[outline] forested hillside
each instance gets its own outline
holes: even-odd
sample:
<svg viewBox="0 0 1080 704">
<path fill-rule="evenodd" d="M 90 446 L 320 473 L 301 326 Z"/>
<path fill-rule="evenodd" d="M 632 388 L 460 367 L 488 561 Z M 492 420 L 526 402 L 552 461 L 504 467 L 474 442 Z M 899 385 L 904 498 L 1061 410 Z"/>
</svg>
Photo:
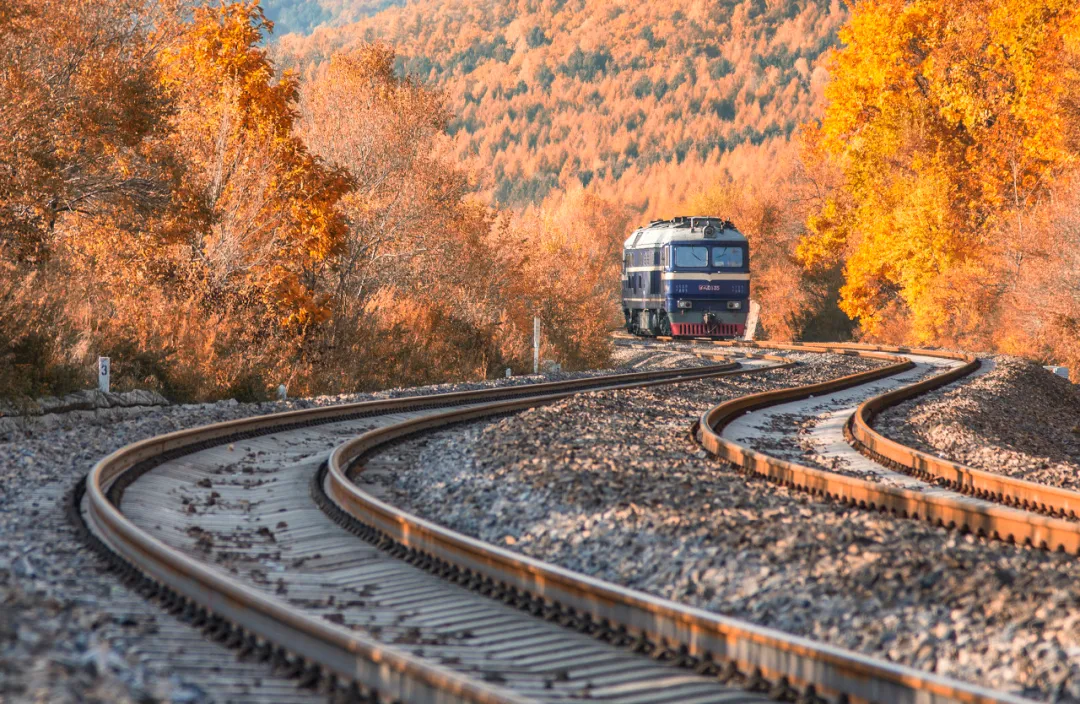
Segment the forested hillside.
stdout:
<svg viewBox="0 0 1080 704">
<path fill-rule="evenodd" d="M 823 53 L 834 45 L 846 14 L 838 0 L 676 0 L 664 3 L 624 3 L 613 0 L 535 1 L 419 0 L 346 26 L 320 28 L 310 36 L 283 36 L 279 41 L 282 58 L 306 71 L 338 50 L 380 38 L 398 50 L 398 70 L 425 83 L 446 87 L 454 115 L 449 127 L 457 153 L 483 177 L 479 186 L 499 203 L 512 206 L 541 201 L 549 192 L 580 185 L 649 213 L 667 213 L 693 193 L 719 180 L 724 168 L 770 168 L 767 156 L 782 148 L 803 122 L 818 114 L 826 74 L 822 64 Z"/>
</svg>

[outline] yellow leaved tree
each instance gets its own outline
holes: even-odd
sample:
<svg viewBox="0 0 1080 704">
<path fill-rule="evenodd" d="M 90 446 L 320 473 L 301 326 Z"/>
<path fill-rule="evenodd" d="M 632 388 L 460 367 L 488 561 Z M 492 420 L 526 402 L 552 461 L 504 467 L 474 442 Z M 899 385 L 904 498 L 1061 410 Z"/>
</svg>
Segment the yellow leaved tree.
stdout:
<svg viewBox="0 0 1080 704">
<path fill-rule="evenodd" d="M 806 130 L 804 157 L 810 170 L 825 168 L 839 172 L 841 185 L 816 205 L 796 253 L 811 268 L 844 263 L 845 279 L 839 305 L 872 336 L 922 343 L 993 344 L 993 324 L 1023 268 L 1045 254 L 1024 226 L 1074 164 L 1080 150 L 1078 20 L 1080 8 L 1073 0 L 861 0 L 853 4 L 851 20 L 840 35 L 844 46 L 833 56 L 824 120 Z"/>
</svg>

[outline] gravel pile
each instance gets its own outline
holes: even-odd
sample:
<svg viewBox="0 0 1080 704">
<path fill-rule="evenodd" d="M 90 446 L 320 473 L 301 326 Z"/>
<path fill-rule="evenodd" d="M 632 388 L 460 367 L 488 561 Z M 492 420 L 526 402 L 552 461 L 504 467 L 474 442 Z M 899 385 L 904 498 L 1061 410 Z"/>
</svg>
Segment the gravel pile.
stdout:
<svg viewBox="0 0 1080 704">
<path fill-rule="evenodd" d="M 797 370 L 631 391 L 587 394 L 507 418 L 474 424 L 397 445 L 373 462 L 385 467 L 412 467 L 359 478 L 387 499 L 459 531 L 583 573 L 721 613 L 975 683 L 1049 701 L 1080 702 L 1080 563 L 1073 557 L 986 542 L 923 524 L 840 507 L 735 472 L 706 457 L 687 437 L 688 425 L 704 410 L 722 400 L 755 391 L 830 378 L 866 368 L 867 362 L 840 357 L 821 360 Z"/>
<path fill-rule="evenodd" d="M 992 358 L 992 367 L 978 376 L 904 403 L 883 413 L 873 424 L 879 432 L 904 444 L 980 469 L 1060 487 L 1080 490 L 1080 387 L 1030 361 L 1014 357 L 1001 356 Z"/>
<path fill-rule="evenodd" d="M 263 404 L 238 404 L 234 400 L 210 404 L 157 407 L 121 407 L 58 413 L 15 419 L 0 428 L 0 702 L 37 701 L 60 702 L 93 701 L 123 702 L 153 700 L 180 702 L 210 701 L 196 677 L 187 679 L 174 676 L 185 660 L 183 633 L 198 634 L 123 587 L 111 575 L 100 572 L 100 563 L 77 537 L 65 514 L 67 493 L 98 459 L 131 442 L 180 429 L 259 414 L 351 401 L 436 393 L 595 375 L 597 372 L 514 378 L 495 382 L 458 384 Z M 615 363 L 623 369 L 645 363 L 645 356 L 656 356 L 649 364 L 679 364 L 684 356 L 616 349 Z M 222 649 L 222 663 L 233 663 L 233 654 Z M 158 633 L 169 632 L 168 644 L 160 643 Z"/>
</svg>

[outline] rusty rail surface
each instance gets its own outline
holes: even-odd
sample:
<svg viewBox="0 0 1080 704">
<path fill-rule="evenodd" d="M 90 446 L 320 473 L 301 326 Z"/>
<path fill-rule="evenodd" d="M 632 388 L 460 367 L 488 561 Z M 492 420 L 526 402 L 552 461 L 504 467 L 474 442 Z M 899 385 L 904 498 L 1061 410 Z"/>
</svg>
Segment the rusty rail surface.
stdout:
<svg viewBox="0 0 1080 704">
<path fill-rule="evenodd" d="M 661 653 L 701 672 L 741 673 L 751 681 L 770 680 L 773 690 L 803 697 L 799 701 L 821 701 L 822 694 L 851 702 L 927 703 L 960 702 L 1021 702 L 1027 700 L 873 658 L 663 599 L 564 569 L 464 535 L 391 506 L 362 490 L 351 480 L 366 454 L 407 436 L 483 417 L 520 410 L 528 405 L 511 401 L 444 413 L 373 430 L 337 447 L 328 461 L 322 486 L 335 511 L 363 526 L 363 530 L 440 574 L 453 574 L 464 583 L 483 586 L 488 592 L 529 609 L 556 609 L 582 629 L 599 637 L 633 639 L 644 651 Z M 912 362 L 873 352 L 837 348 L 839 353 L 890 359 L 894 364 L 827 383 L 759 394 L 730 402 L 735 414 L 764 398 L 770 401 L 858 385 L 912 368 Z M 820 353 L 821 349 L 794 345 L 782 348 Z"/>
<path fill-rule="evenodd" d="M 379 700 L 440 704 L 522 704 L 531 700 L 494 685 L 474 679 L 358 633 L 305 614 L 183 554 L 137 528 L 118 509 L 122 488 L 163 461 L 236 440 L 307 426 L 405 410 L 458 405 L 511 397 L 514 407 L 525 408 L 563 398 L 582 391 L 674 383 L 756 371 L 739 369 L 739 365 L 731 362 L 703 367 L 603 375 L 579 379 L 336 405 L 229 421 L 154 437 L 122 448 L 98 462 L 75 492 L 73 512 L 84 524 L 88 541 L 101 550 L 130 583 L 171 610 L 193 614 L 195 622 L 209 625 L 215 636 L 241 648 L 274 652 L 278 661 L 289 662 L 299 676 L 312 682 L 351 683 L 357 696 L 376 696 Z M 794 366 L 786 362 L 763 370 Z"/>
</svg>

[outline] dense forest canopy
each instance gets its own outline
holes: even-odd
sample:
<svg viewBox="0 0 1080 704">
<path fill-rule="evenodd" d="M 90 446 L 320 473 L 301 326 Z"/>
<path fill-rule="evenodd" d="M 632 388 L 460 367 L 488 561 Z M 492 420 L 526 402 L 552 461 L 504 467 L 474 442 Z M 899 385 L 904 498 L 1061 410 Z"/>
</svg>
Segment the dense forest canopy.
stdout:
<svg viewBox="0 0 1080 704">
<path fill-rule="evenodd" d="M 663 3 L 625 3 L 612 0 L 541 2 L 534 0 L 419 0 L 349 25 L 320 28 L 309 36 L 283 36 L 278 40 L 281 59 L 303 69 L 323 61 L 335 51 L 379 39 L 396 46 L 398 73 L 447 89 L 456 115 L 449 126 L 458 158 L 486 177 L 479 185 L 497 203 L 512 207 L 541 201 L 550 193 L 581 185 L 650 215 L 665 212 L 715 180 L 750 153 L 771 153 L 793 138 L 801 124 L 818 114 L 826 77 L 821 59 L 834 44 L 847 12 L 838 0 L 793 0 L 785 3 L 760 0 L 675 0 Z"/>
</svg>

